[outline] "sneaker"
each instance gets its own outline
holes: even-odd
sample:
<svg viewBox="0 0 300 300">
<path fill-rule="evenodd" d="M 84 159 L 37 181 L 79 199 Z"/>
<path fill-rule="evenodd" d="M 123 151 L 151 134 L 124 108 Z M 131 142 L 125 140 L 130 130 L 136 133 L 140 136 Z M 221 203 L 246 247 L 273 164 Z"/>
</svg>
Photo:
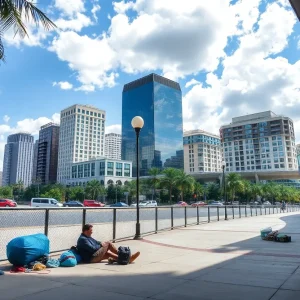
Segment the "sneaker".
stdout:
<svg viewBox="0 0 300 300">
<path fill-rule="evenodd" d="M 140 256 L 140 252 L 136 252 L 138 253 L 133 254 L 130 259 L 129 263 L 132 263 Z"/>
</svg>

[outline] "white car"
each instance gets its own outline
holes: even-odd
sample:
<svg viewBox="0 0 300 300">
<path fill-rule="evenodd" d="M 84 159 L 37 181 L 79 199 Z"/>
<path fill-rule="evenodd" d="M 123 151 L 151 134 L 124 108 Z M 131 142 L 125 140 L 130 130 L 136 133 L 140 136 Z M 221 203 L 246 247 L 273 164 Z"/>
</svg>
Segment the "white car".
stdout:
<svg viewBox="0 0 300 300">
<path fill-rule="evenodd" d="M 154 200 L 150 200 L 146 201 L 140 201 L 139 206 L 142 207 L 155 207 L 157 206 L 157 202 Z M 131 205 L 131 207 L 135 207 L 138 205 L 135 203 Z"/>
<path fill-rule="evenodd" d="M 57 199 L 52 198 L 32 198 L 31 201 L 31 207 L 61 207 L 64 205 L 60 203 L 56 200 Z"/>
</svg>

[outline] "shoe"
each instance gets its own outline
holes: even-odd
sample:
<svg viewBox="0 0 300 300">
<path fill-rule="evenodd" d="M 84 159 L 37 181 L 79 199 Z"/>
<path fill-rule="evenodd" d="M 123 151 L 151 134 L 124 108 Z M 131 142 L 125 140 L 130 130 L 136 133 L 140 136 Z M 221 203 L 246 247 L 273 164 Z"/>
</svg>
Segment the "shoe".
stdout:
<svg viewBox="0 0 300 300">
<path fill-rule="evenodd" d="M 113 258 L 108 258 L 108 264 L 113 264 L 115 261 Z"/>
<path fill-rule="evenodd" d="M 136 252 L 138 253 L 133 254 L 130 259 L 129 263 L 132 263 L 140 256 L 140 252 Z"/>
</svg>

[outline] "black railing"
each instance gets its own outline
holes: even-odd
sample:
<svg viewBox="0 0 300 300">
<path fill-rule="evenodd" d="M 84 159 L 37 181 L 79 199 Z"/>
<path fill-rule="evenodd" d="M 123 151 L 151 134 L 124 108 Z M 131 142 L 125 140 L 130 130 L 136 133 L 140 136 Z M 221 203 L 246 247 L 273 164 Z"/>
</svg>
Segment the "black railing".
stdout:
<svg viewBox="0 0 300 300">
<path fill-rule="evenodd" d="M 75 245 L 83 224 L 91 222 L 94 226 L 94 236 L 99 240 L 107 240 L 116 241 L 133 237 L 135 234 L 136 208 L 108 208 L 0 208 L 0 261 L 6 259 L 6 245 L 12 239 L 19 236 L 37 233 L 43 233 L 49 237 L 50 241 L 50 248 L 52 252 L 62 251 Z M 225 220 L 225 208 L 227 211 L 227 219 L 230 219 L 274 214 L 283 212 L 279 206 L 232 206 L 227 205 L 225 206 L 179 207 L 171 206 L 149 207 L 142 207 L 140 212 L 141 234 L 147 234 L 156 233 L 163 230 L 171 230 L 179 227 L 183 227 L 216 221 Z M 285 212 L 294 212 L 299 211 L 299 206 L 287 206 Z"/>
</svg>

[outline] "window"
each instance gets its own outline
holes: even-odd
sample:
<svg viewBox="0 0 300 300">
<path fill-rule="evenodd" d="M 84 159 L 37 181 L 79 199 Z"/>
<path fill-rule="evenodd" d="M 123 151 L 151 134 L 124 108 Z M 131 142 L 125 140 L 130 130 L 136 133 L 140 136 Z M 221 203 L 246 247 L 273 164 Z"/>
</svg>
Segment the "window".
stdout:
<svg viewBox="0 0 300 300">
<path fill-rule="evenodd" d="M 100 170 L 99 174 L 100 176 L 104 176 L 105 174 L 105 162 L 100 162 Z"/>
<path fill-rule="evenodd" d="M 107 162 L 107 175 L 109 175 L 113 176 L 114 174 L 114 163 L 112 162 Z"/>
<path fill-rule="evenodd" d="M 82 178 L 83 176 L 83 165 L 79 165 L 78 168 L 78 178 Z"/>
<path fill-rule="evenodd" d="M 72 166 L 72 178 L 77 178 L 77 166 Z"/>
<path fill-rule="evenodd" d="M 94 177 L 95 175 L 95 163 L 92 163 L 91 166 L 91 176 Z"/>
<path fill-rule="evenodd" d="M 116 163 L 116 176 L 122 176 L 122 163 Z"/>
<path fill-rule="evenodd" d="M 130 164 L 126 164 L 125 162 L 124 167 L 124 176 L 126 177 L 130 177 L 131 176 L 130 172 L 131 174 L 130 169 Z"/>
<path fill-rule="evenodd" d="M 84 177 L 90 177 L 90 164 L 85 164 L 84 167 Z"/>
</svg>

